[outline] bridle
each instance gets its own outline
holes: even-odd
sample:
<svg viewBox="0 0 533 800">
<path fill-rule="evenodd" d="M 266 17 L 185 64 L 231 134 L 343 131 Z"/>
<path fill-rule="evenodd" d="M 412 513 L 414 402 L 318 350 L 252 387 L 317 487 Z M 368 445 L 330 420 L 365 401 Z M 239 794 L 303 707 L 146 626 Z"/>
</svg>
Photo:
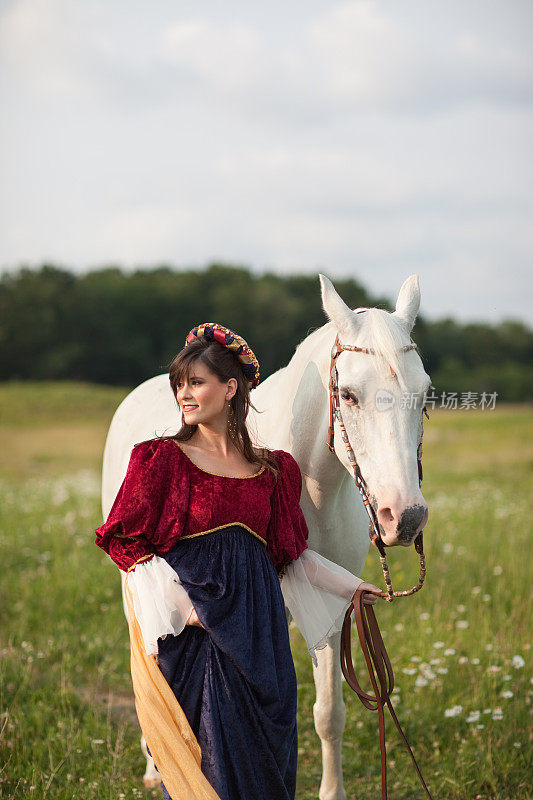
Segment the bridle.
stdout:
<svg viewBox="0 0 533 800">
<path fill-rule="evenodd" d="M 389 603 L 396 597 L 402 597 L 412 595 L 421 589 L 426 575 L 425 556 L 423 550 L 423 536 L 421 531 L 415 539 L 414 546 L 420 560 L 420 572 L 417 584 L 409 590 L 399 591 L 393 590 L 389 569 L 385 555 L 385 544 L 381 537 L 376 513 L 370 502 L 367 484 L 363 477 L 351 446 L 343 421 L 340 407 L 338 377 L 336 360 L 342 351 L 351 351 L 371 355 L 377 355 L 373 349 L 341 344 L 337 334 L 331 353 L 330 367 L 329 398 L 330 422 L 328 432 L 328 448 L 334 453 L 334 422 L 337 418 L 341 432 L 341 437 L 346 447 L 349 462 L 353 470 L 355 484 L 361 496 L 367 513 L 369 517 L 369 535 L 372 542 L 378 549 L 387 591 L 381 594 Z M 422 436 L 417 448 L 417 458 L 419 486 L 422 482 Z M 399 352 L 406 352 L 418 348 L 414 342 L 401 348 Z M 424 406 L 423 412 L 428 417 L 427 411 Z M 391 374 L 395 375 L 394 371 L 390 365 Z"/>
</svg>

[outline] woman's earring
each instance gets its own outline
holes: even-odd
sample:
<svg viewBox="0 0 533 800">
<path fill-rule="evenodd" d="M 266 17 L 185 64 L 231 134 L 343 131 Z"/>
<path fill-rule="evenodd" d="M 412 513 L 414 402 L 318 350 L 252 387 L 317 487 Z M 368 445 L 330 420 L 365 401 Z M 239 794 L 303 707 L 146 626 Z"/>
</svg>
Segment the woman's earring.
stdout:
<svg viewBox="0 0 533 800">
<path fill-rule="evenodd" d="M 237 436 L 237 428 L 235 416 L 232 406 L 230 401 L 228 399 L 228 427 L 231 440 L 236 440 Z"/>
</svg>

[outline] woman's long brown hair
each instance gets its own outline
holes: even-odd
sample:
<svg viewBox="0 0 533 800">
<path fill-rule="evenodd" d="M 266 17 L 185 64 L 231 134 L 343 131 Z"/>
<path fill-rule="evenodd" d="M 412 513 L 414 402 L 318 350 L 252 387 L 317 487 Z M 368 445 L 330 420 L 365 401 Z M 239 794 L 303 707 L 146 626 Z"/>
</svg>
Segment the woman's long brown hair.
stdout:
<svg viewBox="0 0 533 800">
<path fill-rule="evenodd" d="M 227 382 L 231 377 L 237 380 L 237 390 L 230 402 L 235 419 L 236 435 L 231 438 L 237 449 L 250 464 L 257 464 L 269 470 L 277 477 L 279 469 L 274 457 L 265 448 L 259 453 L 253 448 L 246 424 L 246 420 L 250 407 L 255 408 L 250 401 L 250 392 L 239 362 L 238 357 L 218 342 L 210 342 L 203 338 L 196 338 L 174 357 L 169 369 L 169 378 L 174 398 L 176 398 L 178 384 L 184 377 L 188 379 L 194 361 L 200 361 L 223 382 Z M 179 442 L 185 442 L 191 439 L 199 425 L 186 423 L 182 416 L 182 428 L 172 438 Z"/>
</svg>

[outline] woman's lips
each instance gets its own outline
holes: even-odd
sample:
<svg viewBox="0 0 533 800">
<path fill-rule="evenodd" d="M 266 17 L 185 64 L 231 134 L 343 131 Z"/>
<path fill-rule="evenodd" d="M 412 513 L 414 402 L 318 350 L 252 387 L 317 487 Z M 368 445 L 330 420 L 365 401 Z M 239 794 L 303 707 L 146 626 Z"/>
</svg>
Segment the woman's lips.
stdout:
<svg viewBox="0 0 533 800">
<path fill-rule="evenodd" d="M 197 409 L 199 407 L 196 405 L 184 405 L 183 408 L 183 412 L 186 413 L 193 410 Z"/>
</svg>

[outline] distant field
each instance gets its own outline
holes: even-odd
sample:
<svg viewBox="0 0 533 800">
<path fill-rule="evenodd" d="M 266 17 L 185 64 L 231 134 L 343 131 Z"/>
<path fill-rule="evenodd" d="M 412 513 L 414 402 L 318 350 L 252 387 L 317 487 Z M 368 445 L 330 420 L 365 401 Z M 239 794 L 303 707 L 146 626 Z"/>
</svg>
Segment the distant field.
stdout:
<svg viewBox="0 0 533 800">
<path fill-rule="evenodd" d="M 0 384 L 0 462 L 2 563 L 0 618 L 0 798 L 48 798 L 86 800 L 159 796 L 142 787 L 143 762 L 132 700 L 127 636 L 117 570 L 94 544 L 94 528 L 101 522 L 99 492 L 101 456 L 107 428 L 116 407 L 128 391 L 80 384 Z M 443 800 L 524 800 L 531 797 L 531 630 L 530 546 L 533 457 L 533 408 L 502 406 L 493 411 L 435 411 L 425 426 L 423 491 L 430 504 L 430 520 L 425 537 L 428 566 L 427 585 L 419 595 L 390 605 L 380 604 L 377 611 L 400 689 L 395 695 L 398 713 L 436 799 Z M 344 749 L 347 797 L 364 800 L 379 797 L 379 764 L 376 715 L 364 710 L 355 697 L 346 692 L 348 719 Z M 297 630 L 291 631 L 299 682 L 299 725 L 300 747 L 298 800 L 317 800 L 320 774 L 319 744 L 312 723 L 313 686 L 311 664 Z M 391 800 L 415 800 L 422 797 L 407 757 L 389 724 L 389 792 Z M 416 557 L 403 549 L 390 552 L 389 561 L 396 585 L 409 585 L 416 574 Z M 364 578 L 382 584 L 375 553 L 369 554 Z"/>
</svg>

